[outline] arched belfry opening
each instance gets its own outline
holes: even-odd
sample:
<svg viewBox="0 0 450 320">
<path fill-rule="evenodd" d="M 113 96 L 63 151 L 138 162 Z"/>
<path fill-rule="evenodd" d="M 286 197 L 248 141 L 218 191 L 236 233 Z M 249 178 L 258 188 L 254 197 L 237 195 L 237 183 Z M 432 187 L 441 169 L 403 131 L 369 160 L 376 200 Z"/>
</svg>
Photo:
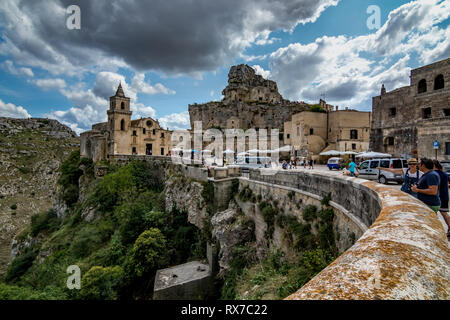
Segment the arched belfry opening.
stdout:
<svg viewBox="0 0 450 320">
<path fill-rule="evenodd" d="M 123 118 L 120 123 L 121 123 L 121 129 L 119 130 L 124 131 L 125 129 L 125 121 Z"/>
<path fill-rule="evenodd" d="M 444 76 L 441 74 L 440 74 L 435 78 L 434 83 L 434 90 L 436 90 L 443 89 L 445 86 L 444 80 Z"/>
<path fill-rule="evenodd" d="M 425 79 L 423 79 L 419 81 L 418 86 L 418 94 L 427 92 L 427 84 Z"/>
<path fill-rule="evenodd" d="M 121 110 L 124 110 L 125 108 L 125 103 L 123 102 L 121 102 Z"/>
</svg>

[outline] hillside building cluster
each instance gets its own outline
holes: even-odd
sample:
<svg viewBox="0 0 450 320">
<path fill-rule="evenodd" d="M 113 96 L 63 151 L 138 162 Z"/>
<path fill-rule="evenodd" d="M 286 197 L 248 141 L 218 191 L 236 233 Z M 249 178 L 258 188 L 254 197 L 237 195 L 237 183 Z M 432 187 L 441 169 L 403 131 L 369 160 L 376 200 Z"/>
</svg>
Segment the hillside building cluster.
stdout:
<svg viewBox="0 0 450 320">
<path fill-rule="evenodd" d="M 447 84 L 450 76 L 450 58 L 411 71 L 411 85 L 387 92 L 383 84 L 380 96 L 372 97 L 372 112 L 357 111 L 348 108 L 342 109 L 328 104 L 321 99 L 316 109 L 303 102 L 289 101 L 282 97 L 275 82 L 256 74 L 254 69 L 244 64 L 231 67 L 228 77 L 228 85 L 223 91 L 224 98 L 220 101 L 188 105 L 192 134 L 195 122 L 201 122 L 203 131 L 212 128 L 221 129 L 253 129 L 257 132 L 261 129 L 266 129 L 269 135 L 272 129 L 279 129 L 279 146 L 290 146 L 292 156 L 304 156 L 311 155 L 316 159 L 321 152 L 330 150 L 360 152 L 368 150 L 389 153 L 395 156 L 412 157 L 435 156 L 439 159 L 450 160 L 450 88 Z M 131 120 L 130 98 L 126 97 L 120 84 L 116 94 L 110 98 L 110 106 L 107 112 L 109 121 L 93 125 L 91 130 L 81 134 L 81 154 L 96 161 L 105 160 L 115 155 L 170 155 L 172 148 L 171 138 L 172 131 L 162 129 L 157 120 L 150 118 Z M 269 139 L 267 148 L 271 148 Z"/>
</svg>

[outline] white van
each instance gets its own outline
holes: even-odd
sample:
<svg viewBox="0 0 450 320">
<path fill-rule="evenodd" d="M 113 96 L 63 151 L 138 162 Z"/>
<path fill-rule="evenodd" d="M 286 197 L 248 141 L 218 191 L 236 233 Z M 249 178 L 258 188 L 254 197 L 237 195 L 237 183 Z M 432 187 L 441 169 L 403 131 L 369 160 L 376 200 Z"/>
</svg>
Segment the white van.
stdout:
<svg viewBox="0 0 450 320">
<path fill-rule="evenodd" d="M 234 164 L 240 166 L 244 168 L 267 168 L 271 167 L 271 158 L 269 157 L 262 157 L 242 156 L 237 156 L 237 158 Z"/>
<path fill-rule="evenodd" d="M 367 160 L 363 162 L 358 166 L 359 178 L 371 180 L 378 180 L 381 184 L 386 184 L 391 181 L 396 182 L 399 184 L 402 184 L 404 180 L 404 174 L 403 169 L 408 167 L 406 159 L 394 158 L 388 159 L 377 159 Z"/>
</svg>

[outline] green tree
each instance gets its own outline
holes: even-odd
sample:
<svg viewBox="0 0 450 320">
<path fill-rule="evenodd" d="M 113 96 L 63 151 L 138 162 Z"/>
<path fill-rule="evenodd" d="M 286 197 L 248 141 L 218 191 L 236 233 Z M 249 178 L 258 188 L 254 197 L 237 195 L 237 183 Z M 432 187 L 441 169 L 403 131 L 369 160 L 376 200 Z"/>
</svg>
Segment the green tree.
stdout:
<svg viewBox="0 0 450 320">
<path fill-rule="evenodd" d="M 113 300 L 117 299 L 117 291 L 119 288 L 124 276 L 124 271 L 120 266 L 108 267 L 104 268 L 99 266 L 93 266 L 82 278 L 80 294 L 82 299 L 89 300 Z"/>
<path fill-rule="evenodd" d="M 127 266 L 130 273 L 135 276 L 140 277 L 148 273 L 156 268 L 161 264 L 166 248 L 166 239 L 159 229 L 151 228 L 140 235 L 133 246 Z"/>
</svg>

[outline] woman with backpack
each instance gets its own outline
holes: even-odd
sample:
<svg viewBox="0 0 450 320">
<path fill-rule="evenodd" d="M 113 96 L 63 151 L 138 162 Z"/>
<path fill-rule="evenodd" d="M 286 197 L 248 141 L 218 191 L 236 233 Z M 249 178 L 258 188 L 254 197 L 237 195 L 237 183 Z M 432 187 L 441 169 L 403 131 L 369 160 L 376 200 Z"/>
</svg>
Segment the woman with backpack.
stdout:
<svg viewBox="0 0 450 320">
<path fill-rule="evenodd" d="M 401 191 L 408 193 L 417 198 L 418 197 L 417 193 L 413 192 L 411 189 L 412 185 L 416 185 L 423 174 L 418 168 L 417 166 L 418 164 L 417 159 L 413 158 L 409 158 L 411 159 L 408 159 L 408 167 L 404 173 L 404 182 L 401 188 Z"/>
</svg>

